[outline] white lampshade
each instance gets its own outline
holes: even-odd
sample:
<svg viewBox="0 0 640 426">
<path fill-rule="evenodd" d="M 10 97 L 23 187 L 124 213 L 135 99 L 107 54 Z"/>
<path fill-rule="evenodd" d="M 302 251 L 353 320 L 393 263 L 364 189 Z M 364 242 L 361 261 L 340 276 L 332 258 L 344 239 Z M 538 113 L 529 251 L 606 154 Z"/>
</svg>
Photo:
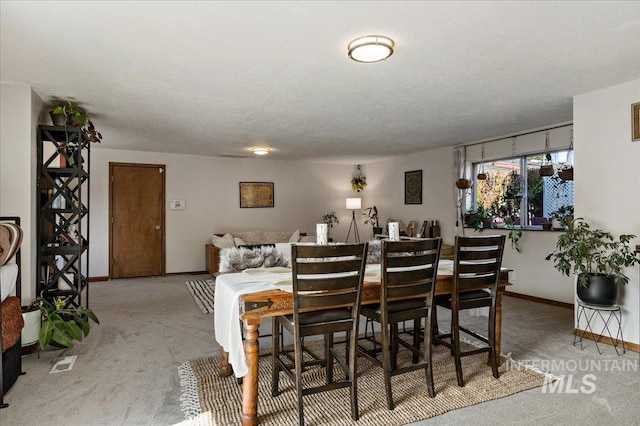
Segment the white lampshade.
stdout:
<svg viewBox="0 0 640 426">
<path fill-rule="evenodd" d="M 361 198 L 347 198 L 346 201 L 346 208 L 349 209 L 353 210 L 357 209 L 361 209 Z"/>
<path fill-rule="evenodd" d="M 358 62 L 368 63 L 381 61 L 389 57 L 393 53 L 394 41 L 387 37 L 378 35 L 371 35 L 357 38 L 348 44 L 348 54 L 350 58 Z"/>
</svg>

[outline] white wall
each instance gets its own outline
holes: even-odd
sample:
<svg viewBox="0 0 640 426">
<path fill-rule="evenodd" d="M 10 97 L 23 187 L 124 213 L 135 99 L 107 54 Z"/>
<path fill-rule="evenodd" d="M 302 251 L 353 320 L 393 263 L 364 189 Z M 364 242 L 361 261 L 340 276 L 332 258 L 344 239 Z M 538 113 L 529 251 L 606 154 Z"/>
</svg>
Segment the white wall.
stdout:
<svg viewBox="0 0 640 426">
<path fill-rule="evenodd" d="M 392 158 L 364 166 L 369 184 L 364 191 L 367 205 L 377 205 L 382 221 L 386 222 L 389 217 L 400 218 L 406 223 L 410 220 L 416 220 L 420 224 L 425 220 L 440 220 L 442 236 L 444 243 L 453 244 L 455 233 L 456 200 L 453 147 L 444 147 L 417 154 Z M 555 270 L 552 263 L 544 259 L 547 253 L 553 250 L 559 232 L 553 231 L 525 231 L 520 242 L 521 254 L 512 249 L 509 241 L 505 251 L 503 265 L 513 269 L 509 280 L 514 284 L 510 291 L 523 294 L 568 303 L 574 303 L 573 279 L 562 276 Z M 404 171 L 423 169 L 423 205 L 404 205 Z M 519 152 L 528 152 L 544 150 L 544 132 L 540 143 L 540 135 L 518 142 Z M 567 129 L 556 133 L 555 146 L 568 146 L 569 139 Z M 492 154 L 496 158 L 503 158 L 512 154 L 510 142 L 501 149 L 493 149 Z M 500 234 L 507 231 L 495 229 L 484 233 Z M 466 228 L 465 233 L 470 236 L 474 231 Z M 372 195 L 366 195 L 370 190 Z"/>
<path fill-rule="evenodd" d="M 576 217 L 583 217 L 594 226 L 611 232 L 615 235 L 630 234 L 640 235 L 640 192 L 638 188 L 640 181 L 639 169 L 640 161 L 640 142 L 631 142 L 631 103 L 640 102 L 640 80 L 634 81 L 574 97 L 574 117 L 575 209 Z M 630 283 L 623 289 L 621 303 L 623 314 L 623 333 L 625 340 L 636 343 L 640 343 L 640 288 L 639 267 L 626 270 Z M 632 247 L 640 243 L 640 239 L 636 238 L 632 243 Z M 585 328 L 583 323 L 578 328 Z"/>
<path fill-rule="evenodd" d="M 92 145 L 90 179 L 91 196 L 90 205 L 90 277 L 108 276 L 108 232 L 109 162 L 166 164 L 166 273 L 205 271 L 205 256 L 204 245 L 211 240 L 211 234 L 246 230 L 299 231 L 315 235 L 315 224 L 322 221 L 322 216 L 330 211 L 336 211 L 341 223 L 332 230 L 332 237 L 344 241 L 351 217 L 345 206 L 345 198 L 353 194 L 350 184 L 352 166 L 299 162 L 290 162 L 260 159 L 235 159 L 106 149 L 99 145 Z M 239 208 L 239 181 L 259 181 L 274 182 L 274 208 Z M 186 200 L 186 210 L 170 210 L 168 202 L 173 199 Z"/>
<path fill-rule="evenodd" d="M 24 234 L 21 250 L 22 303 L 28 303 L 35 295 L 35 235 L 35 198 L 33 190 L 35 186 L 36 130 L 43 104 L 42 100 L 26 85 L 10 84 L 2 83 L 0 89 L 0 216 L 20 216 Z"/>
</svg>

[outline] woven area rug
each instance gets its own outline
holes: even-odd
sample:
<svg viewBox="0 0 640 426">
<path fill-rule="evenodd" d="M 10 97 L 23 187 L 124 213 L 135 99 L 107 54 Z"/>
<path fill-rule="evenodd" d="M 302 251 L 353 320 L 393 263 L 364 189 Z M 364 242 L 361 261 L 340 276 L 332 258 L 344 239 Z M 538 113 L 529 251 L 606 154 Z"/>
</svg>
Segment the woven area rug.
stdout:
<svg viewBox="0 0 640 426">
<path fill-rule="evenodd" d="M 213 279 L 206 280 L 186 281 L 186 285 L 201 311 L 205 314 L 213 313 L 214 309 L 215 280 Z"/>
<path fill-rule="evenodd" d="M 358 357 L 358 397 L 360 420 L 356 423 L 351 420 L 348 388 L 340 389 L 304 397 L 304 412 L 306 425 L 401 425 L 436 416 L 453 410 L 504 397 L 549 383 L 550 379 L 544 375 L 521 366 L 512 361 L 504 363 L 500 368 L 500 379 L 494 379 L 487 363 L 487 353 L 463 357 L 465 387 L 458 387 L 453 359 L 446 348 L 439 346 L 434 348 L 434 377 L 436 397 L 432 399 L 427 396 L 425 373 L 421 370 L 392 377 L 392 388 L 395 407 L 393 411 L 387 411 L 382 368 L 362 357 Z M 182 389 L 181 404 L 188 425 L 228 425 L 241 424 L 241 388 L 234 377 L 220 378 L 218 374 L 219 367 L 217 358 L 201 358 L 186 363 L 179 367 Z M 277 397 L 271 397 L 271 356 L 261 356 L 259 362 L 259 394 L 258 413 L 261 424 L 268 425 L 288 426 L 297 423 L 296 398 L 294 384 L 282 373 L 280 377 L 281 394 Z M 325 374 L 318 367 L 304 373 L 307 381 L 304 386 L 312 382 L 321 383 Z M 410 351 L 404 350 L 399 353 L 399 365 L 410 362 Z M 307 344 L 315 353 L 322 353 L 322 341 Z M 343 379 L 344 373 L 336 366 L 335 380 Z"/>
</svg>

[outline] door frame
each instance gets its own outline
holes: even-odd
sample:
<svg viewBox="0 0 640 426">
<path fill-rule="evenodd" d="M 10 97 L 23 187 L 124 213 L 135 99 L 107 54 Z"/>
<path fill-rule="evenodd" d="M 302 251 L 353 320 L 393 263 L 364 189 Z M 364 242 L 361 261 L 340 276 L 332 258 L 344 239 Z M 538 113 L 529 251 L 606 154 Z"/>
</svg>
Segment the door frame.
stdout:
<svg viewBox="0 0 640 426">
<path fill-rule="evenodd" d="M 108 177 L 109 193 L 109 214 L 108 218 L 109 228 L 109 247 L 108 270 L 108 279 L 111 280 L 113 276 L 113 215 L 113 169 L 118 166 L 131 167 L 156 168 L 162 168 L 162 186 L 161 197 L 162 201 L 161 218 L 162 235 L 161 244 L 161 276 L 166 276 L 166 215 L 165 211 L 166 197 L 166 165 L 162 164 L 130 163 L 122 162 L 109 162 L 109 173 Z"/>
</svg>

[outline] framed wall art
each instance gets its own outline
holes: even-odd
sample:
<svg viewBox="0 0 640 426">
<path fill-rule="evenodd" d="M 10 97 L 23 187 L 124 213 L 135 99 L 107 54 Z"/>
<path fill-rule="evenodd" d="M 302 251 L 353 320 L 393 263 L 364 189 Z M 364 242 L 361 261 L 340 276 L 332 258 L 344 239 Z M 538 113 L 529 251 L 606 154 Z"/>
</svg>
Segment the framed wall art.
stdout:
<svg viewBox="0 0 640 426">
<path fill-rule="evenodd" d="M 640 102 L 632 104 L 632 141 L 640 141 Z"/>
<path fill-rule="evenodd" d="M 405 174 L 405 195 L 404 204 L 422 204 L 422 170 L 406 171 Z"/>
<path fill-rule="evenodd" d="M 274 182 L 239 182 L 240 198 L 240 208 L 263 208 L 274 207 Z"/>
</svg>

